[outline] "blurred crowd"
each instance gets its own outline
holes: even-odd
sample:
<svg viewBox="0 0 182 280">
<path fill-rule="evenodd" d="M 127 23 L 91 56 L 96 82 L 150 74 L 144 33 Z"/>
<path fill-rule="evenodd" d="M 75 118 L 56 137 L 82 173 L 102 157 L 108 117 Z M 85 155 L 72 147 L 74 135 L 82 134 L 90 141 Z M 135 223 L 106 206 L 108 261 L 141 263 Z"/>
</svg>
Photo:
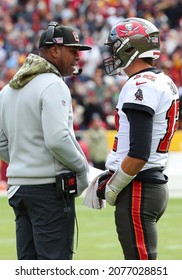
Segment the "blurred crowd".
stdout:
<svg viewBox="0 0 182 280">
<path fill-rule="evenodd" d="M 2 88 L 11 78 L 23 63 L 26 57 L 30 52 L 37 53 L 38 38 L 43 29 L 46 29 L 48 24 L 52 20 L 57 21 L 61 24 L 74 26 L 78 29 L 81 41 L 92 46 L 91 52 L 82 52 L 79 67 L 83 70 L 81 75 L 72 77 L 66 79 L 72 93 L 75 125 L 75 130 L 84 130 L 89 127 L 93 117 L 96 113 L 101 118 L 103 126 L 107 129 L 114 129 L 114 122 L 113 113 L 119 92 L 126 79 L 119 77 L 110 77 L 105 75 L 102 64 L 103 59 L 108 55 L 108 51 L 104 44 L 111 27 L 122 19 L 129 17 L 142 17 L 151 21 L 160 29 L 161 35 L 161 47 L 162 53 L 160 58 L 157 62 L 157 66 L 161 68 L 170 75 L 178 87 L 182 96 L 182 0 L 161 0 L 163 1 L 153 0 L 149 1 L 145 0 L 74 0 L 1 0 L 0 11 L 0 88 Z"/>
<path fill-rule="evenodd" d="M 88 52 L 82 52 L 79 67 L 83 69 L 81 75 L 66 78 L 66 83 L 69 85 L 73 99 L 74 125 L 76 132 L 82 131 L 86 131 L 86 141 L 79 140 L 86 155 L 89 161 L 93 162 L 96 166 L 102 168 L 105 159 L 106 153 L 98 151 L 104 147 L 103 143 L 105 143 L 105 152 L 108 148 L 104 137 L 103 130 L 108 129 L 115 129 L 114 122 L 114 111 L 118 96 L 121 89 L 125 82 L 125 78 L 119 77 L 110 77 L 105 75 L 102 63 L 104 58 L 109 55 L 104 43 L 112 26 L 124 18 L 131 17 L 142 17 L 152 22 L 160 29 L 161 37 L 161 58 L 156 62 L 156 66 L 164 70 L 174 81 L 179 89 L 181 99 L 182 101 L 182 0 L 86 0 L 0 0 L 0 89 L 8 82 L 21 66 L 29 52 L 38 53 L 38 41 L 40 33 L 47 28 L 49 22 L 53 20 L 65 25 L 70 25 L 77 29 L 82 43 L 92 45 L 92 50 Z M 180 111 L 181 121 L 178 128 L 182 130 L 182 105 Z M 92 146 L 94 151 L 98 148 L 95 154 L 92 153 Z M 0 162 L 5 165 L 2 170 L 6 169 L 6 163 Z M 0 176 L 6 180 L 5 174 Z M 98 154 L 103 155 L 101 159 Z M 81 136 L 77 134 L 78 139 Z"/>
<path fill-rule="evenodd" d="M 0 88 L 2 88 L 11 78 L 23 63 L 27 55 L 31 52 L 38 53 L 38 38 L 43 29 L 47 28 L 49 22 L 53 20 L 65 25 L 70 25 L 78 29 L 81 41 L 92 46 L 92 50 L 88 52 L 82 52 L 79 67 L 83 70 L 81 75 L 65 79 L 70 88 L 73 99 L 75 130 L 83 130 L 88 129 L 94 116 L 97 115 L 101 118 L 103 127 L 107 129 L 114 129 L 114 119 L 113 114 L 119 92 L 126 79 L 119 77 L 110 77 L 105 75 L 102 64 L 103 59 L 108 56 L 108 51 L 104 43 L 112 26 L 124 18 L 131 17 L 141 17 L 147 19 L 152 22 L 160 29 L 161 35 L 161 56 L 156 65 L 161 68 L 170 75 L 179 89 L 182 96 L 182 0 L 150 0 L 62 0 L 1 0 L 0 11 Z"/>
</svg>

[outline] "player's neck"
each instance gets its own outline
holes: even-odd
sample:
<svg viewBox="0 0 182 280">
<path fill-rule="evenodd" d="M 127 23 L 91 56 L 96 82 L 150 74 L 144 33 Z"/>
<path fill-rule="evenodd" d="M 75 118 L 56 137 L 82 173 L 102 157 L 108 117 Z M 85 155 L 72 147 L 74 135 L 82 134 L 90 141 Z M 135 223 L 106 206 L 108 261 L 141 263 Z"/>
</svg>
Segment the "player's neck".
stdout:
<svg viewBox="0 0 182 280">
<path fill-rule="evenodd" d="M 148 68 L 153 67 L 153 66 L 141 59 L 138 59 L 136 60 L 129 66 L 124 70 L 128 77 L 132 76 L 133 75 L 138 72 Z"/>
</svg>

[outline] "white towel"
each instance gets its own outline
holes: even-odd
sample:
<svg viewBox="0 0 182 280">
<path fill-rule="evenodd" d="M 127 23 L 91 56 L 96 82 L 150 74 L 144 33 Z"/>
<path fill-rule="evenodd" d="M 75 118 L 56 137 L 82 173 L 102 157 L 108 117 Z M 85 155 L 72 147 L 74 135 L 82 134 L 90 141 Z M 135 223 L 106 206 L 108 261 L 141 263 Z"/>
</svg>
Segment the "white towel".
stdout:
<svg viewBox="0 0 182 280">
<path fill-rule="evenodd" d="M 90 172 L 92 172 L 92 177 L 95 171 L 98 175 L 93 178 L 95 179 L 89 178 L 92 179 L 89 183 L 89 185 L 86 191 L 83 203 L 86 206 L 90 208 L 99 209 L 105 208 L 106 206 L 106 201 L 102 199 L 98 198 L 96 192 L 98 188 L 98 181 L 101 174 L 104 174 L 105 171 L 93 168 L 94 167 L 90 167 Z M 93 170 L 94 169 L 96 170 Z"/>
</svg>

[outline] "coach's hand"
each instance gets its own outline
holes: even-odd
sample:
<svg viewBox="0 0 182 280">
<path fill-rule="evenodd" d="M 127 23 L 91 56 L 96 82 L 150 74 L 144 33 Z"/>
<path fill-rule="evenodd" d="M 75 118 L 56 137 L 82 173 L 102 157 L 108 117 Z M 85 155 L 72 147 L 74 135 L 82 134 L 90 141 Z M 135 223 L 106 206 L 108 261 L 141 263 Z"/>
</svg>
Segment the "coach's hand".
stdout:
<svg viewBox="0 0 182 280">
<path fill-rule="evenodd" d="M 78 173 L 77 178 L 77 193 L 76 197 L 80 196 L 83 192 L 88 186 L 89 182 L 88 181 L 88 173 L 86 173 L 79 175 Z"/>
</svg>

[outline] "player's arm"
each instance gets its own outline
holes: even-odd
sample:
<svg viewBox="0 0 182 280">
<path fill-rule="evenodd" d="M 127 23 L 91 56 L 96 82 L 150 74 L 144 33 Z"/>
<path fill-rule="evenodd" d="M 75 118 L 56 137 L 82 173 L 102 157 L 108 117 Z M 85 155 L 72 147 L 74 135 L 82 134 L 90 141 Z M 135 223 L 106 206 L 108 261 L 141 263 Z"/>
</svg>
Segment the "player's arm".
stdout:
<svg viewBox="0 0 182 280">
<path fill-rule="evenodd" d="M 123 171 L 132 176 L 138 174 L 139 172 L 143 167 L 147 161 L 150 155 L 152 138 L 153 118 L 153 116 L 149 113 L 145 111 L 135 110 L 130 110 L 132 109 L 128 110 L 125 110 L 130 126 L 130 148 L 127 156 L 122 163 L 121 167 Z"/>
<path fill-rule="evenodd" d="M 128 185 L 140 171 L 143 167 L 147 161 L 150 155 L 152 138 L 153 118 L 152 114 L 148 112 L 144 111 L 130 109 L 126 109 L 125 112 L 127 116 L 130 126 L 130 145 L 128 154 L 123 161 L 121 165 L 108 182 L 106 186 L 106 190 L 105 195 L 106 199 L 109 204 L 114 205 L 118 195 L 124 187 Z"/>
<path fill-rule="evenodd" d="M 137 158 L 133 158 L 133 157 L 126 156 L 121 165 L 122 170 L 127 174 L 131 176 L 133 176 L 137 175 L 144 166 L 146 162 L 145 160 Z"/>
</svg>

